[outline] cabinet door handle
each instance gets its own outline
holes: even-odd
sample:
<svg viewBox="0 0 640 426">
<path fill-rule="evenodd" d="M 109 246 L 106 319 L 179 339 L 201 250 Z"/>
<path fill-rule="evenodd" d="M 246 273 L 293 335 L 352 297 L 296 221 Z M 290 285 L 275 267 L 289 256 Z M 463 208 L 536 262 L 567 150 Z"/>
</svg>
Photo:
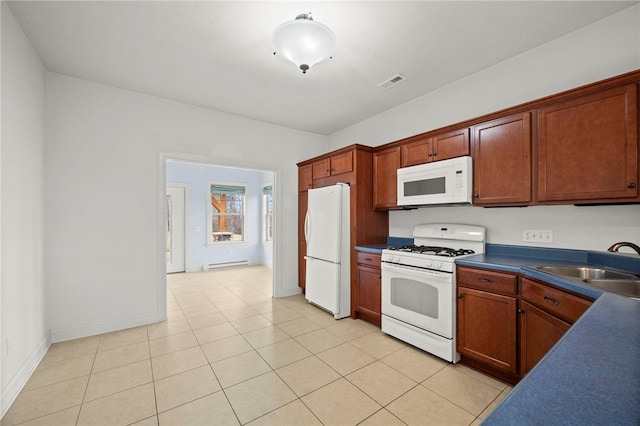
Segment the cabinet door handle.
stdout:
<svg viewBox="0 0 640 426">
<path fill-rule="evenodd" d="M 473 196 L 475 198 L 479 198 L 479 194 L 478 193 L 474 193 Z"/>
<path fill-rule="evenodd" d="M 479 278 L 481 277 L 477 278 L 477 281 L 481 282 L 492 283 L 493 283 L 493 280 L 485 278 Z"/>
<path fill-rule="evenodd" d="M 526 312 L 522 309 L 517 309 L 517 312 L 521 314 L 523 314 Z"/>
<path fill-rule="evenodd" d="M 458 299 L 462 299 L 463 298 L 463 294 L 459 294 L 457 297 Z"/>
<path fill-rule="evenodd" d="M 433 154 L 429 152 L 428 154 L 428 158 L 429 157 L 433 156 Z"/>
<path fill-rule="evenodd" d="M 544 296 L 544 301 L 555 305 L 559 305 L 559 302 L 553 299 L 546 296 Z"/>
<path fill-rule="evenodd" d="M 432 154 L 435 158 L 437 155 L 437 153 L 435 152 Z"/>
<path fill-rule="evenodd" d="M 629 188 L 635 188 L 636 186 L 637 185 L 633 182 L 631 182 L 626 186 Z"/>
</svg>

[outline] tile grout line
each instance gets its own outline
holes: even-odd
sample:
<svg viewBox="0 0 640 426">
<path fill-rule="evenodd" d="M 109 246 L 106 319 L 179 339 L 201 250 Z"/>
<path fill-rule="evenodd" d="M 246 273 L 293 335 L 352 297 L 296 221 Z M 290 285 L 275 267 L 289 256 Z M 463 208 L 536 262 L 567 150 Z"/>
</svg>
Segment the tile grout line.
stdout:
<svg viewBox="0 0 640 426">
<path fill-rule="evenodd" d="M 149 359 L 150 368 L 154 399 L 155 408 L 156 424 L 159 424 L 159 417 L 158 404 L 156 388 L 156 383 L 153 366 L 153 359 L 151 355 L 151 347 L 150 343 L 148 325 L 146 328 L 147 340 L 147 344 Z M 143 420 L 145 419 L 140 419 Z"/>
<path fill-rule="evenodd" d="M 97 356 L 100 347 L 100 343 L 102 339 L 102 335 L 101 334 L 98 340 L 94 354 L 94 358 L 90 369 L 82 399 L 80 404 L 80 408 L 77 415 L 75 424 L 78 425 L 79 423 L 80 417 L 84 407 L 86 395 L 91 381 L 91 377 Z"/>
</svg>

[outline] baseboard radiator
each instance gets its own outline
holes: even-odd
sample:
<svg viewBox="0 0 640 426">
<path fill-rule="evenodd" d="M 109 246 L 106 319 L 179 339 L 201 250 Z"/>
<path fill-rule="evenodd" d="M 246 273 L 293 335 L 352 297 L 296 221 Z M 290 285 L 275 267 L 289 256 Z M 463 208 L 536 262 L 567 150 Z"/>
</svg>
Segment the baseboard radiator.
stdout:
<svg viewBox="0 0 640 426">
<path fill-rule="evenodd" d="M 249 264 L 248 260 L 239 260 L 241 261 L 225 262 L 218 263 L 204 264 L 203 267 L 203 271 L 222 268 L 235 267 L 244 266 L 248 266 Z"/>
</svg>

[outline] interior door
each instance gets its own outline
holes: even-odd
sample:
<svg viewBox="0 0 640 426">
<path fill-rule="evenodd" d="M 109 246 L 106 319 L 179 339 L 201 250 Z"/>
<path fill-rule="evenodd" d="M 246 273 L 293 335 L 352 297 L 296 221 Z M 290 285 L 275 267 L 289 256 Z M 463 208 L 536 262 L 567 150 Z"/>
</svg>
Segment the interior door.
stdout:
<svg viewBox="0 0 640 426">
<path fill-rule="evenodd" d="M 185 219 L 185 188 L 181 186 L 173 186 L 168 184 L 166 190 L 166 255 L 167 273 L 185 272 L 185 228 L 186 224 Z"/>
</svg>

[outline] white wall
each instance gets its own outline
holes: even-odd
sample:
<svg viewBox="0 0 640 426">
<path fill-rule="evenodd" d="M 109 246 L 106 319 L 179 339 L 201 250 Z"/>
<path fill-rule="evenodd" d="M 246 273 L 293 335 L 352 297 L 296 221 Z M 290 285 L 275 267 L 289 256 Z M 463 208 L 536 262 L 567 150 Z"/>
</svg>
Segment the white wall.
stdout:
<svg viewBox="0 0 640 426">
<path fill-rule="evenodd" d="M 0 417 L 4 414 L 49 346 L 49 329 L 46 312 L 47 291 L 44 270 L 44 203 L 45 99 L 46 72 L 43 65 L 21 30 L 7 6 L 3 1 L 1 5 L 2 68 L 1 159 L 0 220 L 2 233 L 0 262 L 1 268 L 0 282 L 1 304 L 0 360 L 1 404 Z"/>
<path fill-rule="evenodd" d="M 616 241 L 629 241 L 640 243 L 640 205 L 602 206 L 569 206 L 538 206 L 523 208 L 501 208 L 497 209 L 473 207 L 431 207 L 407 211 L 391 212 L 390 217 L 390 235 L 401 237 L 412 237 L 412 229 L 416 224 L 433 222 L 456 223 L 468 223 L 487 227 L 487 242 L 490 243 L 604 251 Z M 554 234 L 554 243 L 526 243 L 522 241 L 523 229 L 542 230 L 552 230 Z"/>
<path fill-rule="evenodd" d="M 49 73 L 47 81 L 47 119 L 48 151 L 46 160 L 47 180 L 47 265 L 51 289 L 51 320 L 52 340 L 57 341 L 156 321 L 164 317 L 165 290 L 163 234 L 164 158 L 230 166 L 275 171 L 275 185 L 278 196 L 274 291 L 277 296 L 298 293 L 296 264 L 297 234 L 297 162 L 327 151 L 327 137 L 293 130 L 167 100 Z"/>
<path fill-rule="evenodd" d="M 335 149 L 355 142 L 375 146 L 472 118 L 640 68 L 640 6 L 636 5 L 586 27 L 428 94 L 396 108 L 353 125 L 330 136 L 330 149 Z M 555 231 L 555 243 L 544 246 L 583 249 L 606 249 L 613 241 L 630 240 L 640 243 L 640 206 L 602 206 L 596 207 L 545 206 L 527 208 L 487 209 L 468 207 L 424 208 L 407 212 L 390 212 L 390 236 L 410 236 L 414 224 L 435 221 L 470 223 L 487 226 L 489 243 L 523 244 L 522 229 L 550 229 Z"/>
<path fill-rule="evenodd" d="M 204 265 L 219 263 L 237 262 L 246 260 L 255 265 L 272 265 L 272 244 L 265 245 L 262 240 L 262 183 L 273 182 L 273 173 L 261 171 L 173 161 L 167 161 L 166 168 L 166 182 L 187 184 L 189 188 L 187 227 L 189 246 L 187 263 L 186 268 L 187 272 L 202 271 Z M 230 184 L 243 184 L 247 186 L 246 202 L 245 241 L 228 243 L 224 242 L 214 245 L 207 245 L 207 210 L 210 203 L 208 188 L 208 182 L 224 182 Z"/>
</svg>

